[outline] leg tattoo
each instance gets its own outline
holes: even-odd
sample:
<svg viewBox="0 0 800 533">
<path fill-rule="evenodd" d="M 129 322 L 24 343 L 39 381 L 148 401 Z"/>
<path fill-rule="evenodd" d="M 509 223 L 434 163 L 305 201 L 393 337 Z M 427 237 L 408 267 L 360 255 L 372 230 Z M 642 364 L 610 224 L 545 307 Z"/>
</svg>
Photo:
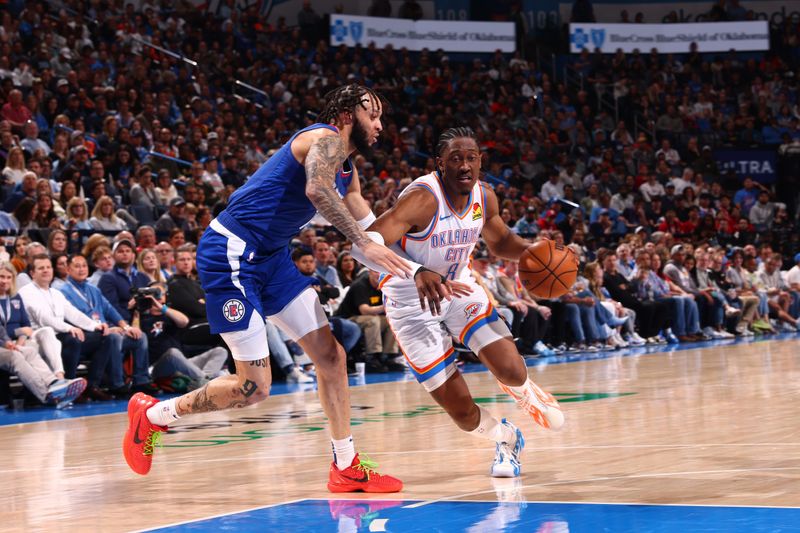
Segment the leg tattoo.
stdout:
<svg viewBox="0 0 800 533">
<path fill-rule="evenodd" d="M 259 391 L 259 387 L 256 382 L 248 379 L 239 387 L 238 380 L 235 376 L 226 376 L 217 379 L 192 392 L 185 395 L 178 399 L 178 409 L 181 414 L 210 412 L 233 408 L 240 408 L 249 405 L 249 399 Z"/>
</svg>

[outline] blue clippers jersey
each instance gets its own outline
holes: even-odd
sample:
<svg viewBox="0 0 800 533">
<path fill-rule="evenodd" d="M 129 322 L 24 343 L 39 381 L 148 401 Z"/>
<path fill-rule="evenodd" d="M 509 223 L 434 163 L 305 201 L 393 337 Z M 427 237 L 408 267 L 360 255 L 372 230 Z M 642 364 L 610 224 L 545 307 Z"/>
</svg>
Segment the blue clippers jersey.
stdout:
<svg viewBox="0 0 800 533">
<path fill-rule="evenodd" d="M 314 129 L 323 128 L 338 131 L 335 127 L 327 124 L 314 124 L 299 131 L 253 174 L 244 185 L 233 193 L 224 212 L 233 218 L 260 242 L 250 243 L 264 251 L 271 251 L 287 246 L 290 241 L 316 214 L 316 209 L 305 194 L 306 176 L 304 166 L 297 161 L 291 151 L 291 142 L 301 133 Z M 352 167 L 349 159 L 344 163 L 346 168 L 337 172 L 336 179 L 336 188 L 341 196 L 345 194 L 352 178 Z"/>
</svg>

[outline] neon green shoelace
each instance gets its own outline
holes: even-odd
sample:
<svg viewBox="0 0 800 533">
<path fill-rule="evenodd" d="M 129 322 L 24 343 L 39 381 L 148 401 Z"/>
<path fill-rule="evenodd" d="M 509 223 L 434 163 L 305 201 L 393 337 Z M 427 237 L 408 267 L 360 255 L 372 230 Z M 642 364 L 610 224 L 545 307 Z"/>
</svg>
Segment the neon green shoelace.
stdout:
<svg viewBox="0 0 800 533">
<path fill-rule="evenodd" d="M 377 462 L 370 460 L 368 456 L 364 455 L 365 456 L 359 456 L 359 464 L 354 467 L 354 468 L 363 472 L 367 475 L 368 480 L 373 473 L 377 473 L 376 470 L 378 466 Z"/>
<path fill-rule="evenodd" d="M 156 431 L 152 431 L 150 435 L 147 439 L 145 443 L 143 451 L 143 455 L 151 455 L 154 453 L 154 449 L 161 446 L 161 440 L 162 432 Z"/>
</svg>

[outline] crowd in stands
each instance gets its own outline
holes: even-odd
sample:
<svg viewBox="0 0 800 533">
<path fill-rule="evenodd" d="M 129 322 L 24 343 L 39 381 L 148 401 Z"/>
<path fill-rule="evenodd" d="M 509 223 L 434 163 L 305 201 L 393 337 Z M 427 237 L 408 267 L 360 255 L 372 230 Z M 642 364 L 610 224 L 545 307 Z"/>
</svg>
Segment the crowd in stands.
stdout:
<svg viewBox="0 0 800 533">
<path fill-rule="evenodd" d="M 392 105 L 384 114 L 384 131 L 372 152 L 355 157 L 364 195 L 379 217 L 414 178 L 432 172 L 438 133 L 453 125 L 470 125 L 478 134 L 485 180 L 496 192 L 505 224 L 530 240 L 549 238 L 570 245 L 581 258 L 583 274 L 567 296 L 547 302 L 524 292 L 514 262 L 498 260 L 481 247 L 473 258 L 474 272 L 511 326 L 523 353 L 546 355 L 568 351 L 595 351 L 649 343 L 684 342 L 795 329 L 800 310 L 800 239 L 796 230 L 800 148 L 799 27 L 788 20 L 772 34 L 773 50 L 762 54 L 679 55 L 582 53 L 571 58 L 569 69 L 583 81 L 572 85 L 517 53 L 465 60 L 437 52 L 328 46 L 324 18 L 305 5 L 295 21 L 264 21 L 253 6 L 240 13 L 224 1 L 214 14 L 175 2 L 144 3 L 139 10 L 121 0 L 10 3 L 0 10 L 0 227 L 6 247 L 0 253 L 0 308 L 17 310 L 14 328 L 2 312 L 7 338 L 0 365 L 19 376 L 40 401 L 59 403 L 48 387 L 63 388 L 87 365 L 85 399 L 104 400 L 136 390 L 186 390 L 226 371 L 230 358 L 219 338 L 208 332 L 202 288 L 194 275 L 194 252 L 200 236 L 231 194 L 297 130 L 313 122 L 326 91 L 344 83 L 361 83 L 380 91 Z M 330 227 L 312 226 L 297 236 L 293 258 L 299 270 L 313 278 L 336 336 L 348 352 L 348 365 L 362 360 L 373 373 L 403 369 L 403 361 L 383 314 L 376 276 L 359 268 L 340 235 Z M 713 157 L 714 148 L 756 146 L 777 151 L 779 180 L 766 185 L 735 171 L 721 171 Z M 313 371 L 301 349 L 276 328 L 268 328 L 273 367 L 295 382 L 313 382 Z M 21 348 L 36 337 L 35 350 Z"/>
</svg>

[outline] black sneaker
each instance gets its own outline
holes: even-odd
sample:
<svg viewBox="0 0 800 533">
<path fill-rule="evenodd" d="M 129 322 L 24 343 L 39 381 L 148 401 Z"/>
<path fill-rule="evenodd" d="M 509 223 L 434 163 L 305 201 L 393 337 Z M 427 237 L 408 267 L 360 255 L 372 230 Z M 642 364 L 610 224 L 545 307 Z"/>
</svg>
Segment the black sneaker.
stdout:
<svg viewBox="0 0 800 533">
<path fill-rule="evenodd" d="M 403 372 L 407 369 L 406 365 L 391 361 L 389 361 L 383 364 L 386 366 L 387 370 L 391 372 Z"/>
<path fill-rule="evenodd" d="M 130 390 L 132 394 L 139 392 L 143 393 L 150 396 L 154 396 L 162 393 L 161 389 L 152 383 L 144 383 L 146 384 L 133 385 Z"/>
<path fill-rule="evenodd" d="M 370 359 L 372 360 L 367 361 L 365 367 L 365 371 L 368 373 L 385 373 L 389 371 L 387 367 L 375 359 Z"/>
</svg>

